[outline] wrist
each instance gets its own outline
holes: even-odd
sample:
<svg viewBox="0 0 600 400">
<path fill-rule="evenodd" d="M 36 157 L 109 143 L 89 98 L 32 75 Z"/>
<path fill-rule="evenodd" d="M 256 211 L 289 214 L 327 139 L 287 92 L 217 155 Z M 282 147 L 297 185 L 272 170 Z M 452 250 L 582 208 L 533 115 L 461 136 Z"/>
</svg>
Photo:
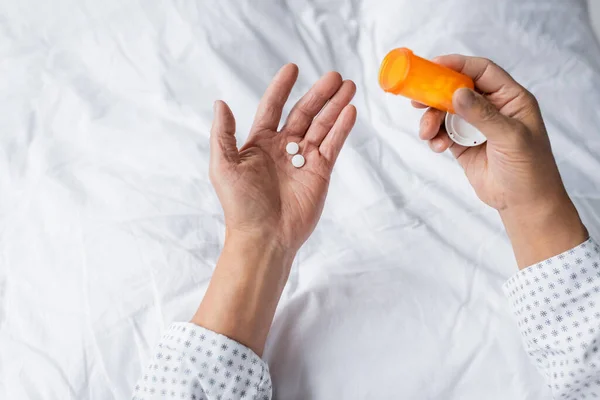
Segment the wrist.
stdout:
<svg viewBox="0 0 600 400">
<path fill-rule="evenodd" d="M 290 269 L 296 252 L 282 245 L 276 236 L 266 232 L 244 232 L 227 230 L 225 244 L 206 293 L 192 321 L 198 325 L 222 334 L 247 346 L 260 355 L 262 351 L 280 297 L 288 278 Z"/>
<path fill-rule="evenodd" d="M 513 248 L 518 265 L 520 269 L 527 267 L 566 251 L 584 242 L 588 237 L 587 231 L 581 220 L 573 203 L 566 193 L 552 198 L 548 197 L 539 202 L 534 206 L 526 206 L 510 208 L 500 211 L 500 215 Z"/>
<path fill-rule="evenodd" d="M 224 248 L 234 248 L 238 246 L 247 250 L 257 249 L 261 249 L 274 257 L 291 258 L 295 257 L 297 250 L 286 244 L 282 241 L 280 232 L 274 229 L 267 229 L 243 230 L 226 228 Z"/>
<path fill-rule="evenodd" d="M 230 258 L 243 258 L 244 262 L 233 265 L 230 263 L 219 263 L 216 268 L 225 267 L 229 269 L 234 269 L 243 276 L 247 275 L 251 275 L 257 278 L 265 278 L 265 274 L 274 277 L 280 275 L 282 290 L 285 283 L 292 263 L 297 251 L 288 246 L 282 244 L 279 237 L 276 233 L 268 231 L 240 231 L 228 229 L 226 232 L 224 246 L 222 252 L 222 258 L 225 254 Z"/>
</svg>

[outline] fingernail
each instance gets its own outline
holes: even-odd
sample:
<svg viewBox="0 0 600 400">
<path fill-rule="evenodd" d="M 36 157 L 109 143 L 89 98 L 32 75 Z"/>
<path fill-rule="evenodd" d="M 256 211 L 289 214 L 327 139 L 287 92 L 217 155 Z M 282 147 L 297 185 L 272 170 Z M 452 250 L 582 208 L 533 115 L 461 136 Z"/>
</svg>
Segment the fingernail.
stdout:
<svg viewBox="0 0 600 400">
<path fill-rule="evenodd" d="M 217 111 L 218 104 L 218 100 L 216 100 L 215 102 L 214 100 L 213 107 L 213 113 L 216 113 Z"/>
<path fill-rule="evenodd" d="M 460 88 L 455 92 L 454 97 L 456 102 L 458 106 L 464 109 L 469 109 L 472 107 L 476 100 L 475 92 L 468 88 Z"/>
</svg>

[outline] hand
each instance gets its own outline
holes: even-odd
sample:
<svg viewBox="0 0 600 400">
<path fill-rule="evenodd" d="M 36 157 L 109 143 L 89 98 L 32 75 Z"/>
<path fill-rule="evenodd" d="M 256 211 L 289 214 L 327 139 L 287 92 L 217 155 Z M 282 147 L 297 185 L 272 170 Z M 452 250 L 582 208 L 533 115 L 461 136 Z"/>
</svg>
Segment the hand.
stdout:
<svg viewBox="0 0 600 400">
<path fill-rule="evenodd" d="M 428 141 L 433 151 L 442 152 L 449 148 L 464 170 L 476 193 L 483 202 L 500 211 L 519 207 L 534 208 L 539 207 L 541 201 L 565 197 L 565 191 L 550 146 L 550 142 L 535 97 L 498 66 L 486 59 L 456 55 L 449 55 L 434 59 L 439 63 L 473 78 L 477 88 L 483 95 L 467 89 L 458 90 L 454 95 L 453 102 L 456 113 L 478 128 L 489 139 L 484 145 L 473 147 L 465 147 L 452 142 L 443 125 L 445 112 L 431 108 L 424 113 L 420 127 L 420 137 Z"/>
<path fill-rule="evenodd" d="M 508 73 L 487 59 L 457 55 L 440 56 L 434 61 L 473 78 L 476 88 L 481 94 L 466 88 L 457 90 L 453 98 L 453 105 L 457 114 L 479 129 L 488 139 L 485 144 L 475 147 L 464 147 L 452 142 L 442 124 L 446 113 L 431 108 L 426 111 L 421 120 L 420 137 L 428 141 L 431 148 L 437 152 L 442 152 L 449 148 L 461 166 L 479 198 L 484 202 L 499 211 L 511 239 L 520 266 L 526 266 L 564 251 L 584 241 L 587 234 L 565 189 L 552 153 L 550 143 L 537 101 L 533 95 L 515 81 Z M 544 246 L 534 246 L 534 240 L 542 241 Z M 412 104 L 417 107 L 424 107 L 416 102 Z M 548 237 L 554 235 L 554 240 Z"/>
<path fill-rule="evenodd" d="M 294 106 L 283 128 L 278 131 L 282 110 L 298 75 L 298 68 L 291 63 L 281 69 L 274 78 L 261 101 L 249 137 L 241 149 L 237 150 L 235 136 L 235 121 L 231 111 L 225 102 L 215 102 L 215 116 L 211 133 L 211 153 L 210 176 L 224 210 L 227 234 L 276 238 L 281 246 L 296 252 L 314 229 L 322 211 L 333 166 L 345 140 L 354 124 L 357 110 L 349 104 L 355 93 L 356 87 L 352 81 L 343 81 L 337 72 L 326 73 Z M 291 163 L 291 156 L 284 151 L 288 142 L 297 142 L 306 161 L 302 168 L 294 168 Z"/>
<path fill-rule="evenodd" d="M 263 350 L 278 302 L 288 277 L 294 255 L 313 230 L 322 212 L 333 165 L 356 119 L 356 109 L 349 104 L 356 90 L 353 81 L 343 81 L 338 73 L 331 72 L 323 76 L 295 105 L 282 129 L 277 131 L 283 107 L 297 78 L 298 68 L 291 63 L 280 70 L 268 88 L 260 104 L 248 140 L 239 151 L 236 146 L 234 118 L 228 106 L 222 102 L 215 103 L 215 117 L 211 133 L 211 153 L 210 176 L 224 210 L 227 230 L 225 244 L 205 295 L 191 322 L 227 336 L 244 344 L 260 355 Z M 297 142 L 307 163 L 299 170 L 291 165 L 291 156 L 284 150 L 289 141 Z"/>
</svg>

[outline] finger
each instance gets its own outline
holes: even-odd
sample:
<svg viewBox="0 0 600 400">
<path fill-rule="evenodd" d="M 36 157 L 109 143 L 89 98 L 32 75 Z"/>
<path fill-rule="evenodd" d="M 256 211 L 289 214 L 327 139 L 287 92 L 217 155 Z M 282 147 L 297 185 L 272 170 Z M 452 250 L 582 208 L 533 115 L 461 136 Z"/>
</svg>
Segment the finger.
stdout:
<svg viewBox="0 0 600 400">
<path fill-rule="evenodd" d="M 450 151 L 455 158 L 463 168 L 464 169 L 466 165 L 467 161 L 467 155 L 468 155 L 467 151 L 475 148 L 471 147 L 467 147 L 460 145 L 456 143 L 453 143 L 449 148 Z"/>
<path fill-rule="evenodd" d="M 452 154 L 464 170 L 470 161 L 471 157 L 475 156 L 477 151 L 481 151 L 482 146 L 474 147 L 466 147 L 456 143 L 449 137 L 445 128 L 442 128 L 436 137 L 428 141 L 431 150 L 437 153 L 441 153 L 449 149 Z"/>
<path fill-rule="evenodd" d="M 454 93 L 453 98 L 453 104 L 456 113 L 483 133 L 490 142 L 497 142 L 506 141 L 516 134 L 521 132 L 517 125 L 519 122 L 501 114 L 496 107 L 492 104 L 483 96 L 468 88 L 461 88 Z"/>
<path fill-rule="evenodd" d="M 509 117 L 518 119 L 528 126 L 537 126 L 541 121 L 540 110 L 536 99 L 529 91 L 517 82 L 510 74 L 490 60 L 483 58 L 462 56 L 454 54 L 435 58 L 434 61 L 467 75 L 474 79 L 476 89 L 487 94 L 488 100 L 503 114 Z"/>
<path fill-rule="evenodd" d="M 348 80 L 343 82 L 339 89 L 318 115 L 312 122 L 305 136 L 305 140 L 313 144 L 318 147 L 330 130 L 331 130 L 343 109 L 350 103 L 356 91 L 356 86 L 353 81 Z"/>
<path fill-rule="evenodd" d="M 260 102 L 251 131 L 251 137 L 265 131 L 276 131 L 280 122 L 283 108 L 296 81 L 298 76 L 298 67 L 294 64 L 287 64 L 279 70 L 266 90 Z"/>
<path fill-rule="evenodd" d="M 500 90 L 512 89 L 515 90 L 524 90 L 524 88 L 519 84 L 503 69 L 488 59 L 477 57 L 472 57 L 456 54 L 437 57 L 433 61 L 466 75 L 472 78 L 477 88 L 484 93 L 493 93 Z"/>
<path fill-rule="evenodd" d="M 473 163 L 473 159 L 478 156 L 478 154 L 482 152 L 485 153 L 486 151 L 487 142 L 482 145 L 474 147 L 466 147 L 455 143 L 454 142 L 450 148 L 450 151 L 461 167 L 465 170 L 467 169 L 469 165 Z"/>
<path fill-rule="evenodd" d="M 316 82 L 313 86 L 296 104 L 291 111 L 285 124 L 281 131 L 287 134 L 301 137 L 304 136 L 307 130 L 317 115 L 334 94 L 339 90 L 342 83 L 342 78 L 340 74 L 336 72 L 328 72 Z"/>
<path fill-rule="evenodd" d="M 219 100 L 214 103 L 214 114 L 210 137 L 210 155 L 211 169 L 224 164 L 231 164 L 239 162 L 239 153 L 237 148 L 235 135 L 236 127 L 235 119 L 231 110 L 225 102 Z"/>
<path fill-rule="evenodd" d="M 423 115 L 420 122 L 419 133 L 419 137 L 423 140 L 430 140 L 434 138 L 439 132 L 444 120 L 446 113 L 443 111 L 433 108 L 429 108 Z"/>
<path fill-rule="evenodd" d="M 340 114 L 329 133 L 326 135 L 319 148 L 320 153 L 333 165 L 339 154 L 344 143 L 356 121 L 357 112 L 355 107 L 350 104 L 345 107 Z"/>
<path fill-rule="evenodd" d="M 411 105 L 416 108 L 420 109 L 427 108 L 428 106 L 416 101 L 412 100 L 411 101 Z"/>
<path fill-rule="evenodd" d="M 437 153 L 441 153 L 452 147 L 454 143 L 450 138 L 447 133 L 445 129 L 441 129 L 438 135 L 428 141 L 429 146 L 431 150 Z"/>
</svg>

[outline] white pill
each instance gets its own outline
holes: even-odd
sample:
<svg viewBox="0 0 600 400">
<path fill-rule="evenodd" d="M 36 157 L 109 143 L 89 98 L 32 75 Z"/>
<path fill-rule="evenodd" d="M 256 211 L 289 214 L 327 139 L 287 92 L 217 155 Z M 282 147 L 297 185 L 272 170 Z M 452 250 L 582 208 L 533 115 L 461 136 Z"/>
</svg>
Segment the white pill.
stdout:
<svg viewBox="0 0 600 400">
<path fill-rule="evenodd" d="M 298 143 L 294 142 L 288 142 L 286 146 L 286 152 L 291 155 L 293 155 L 297 154 L 299 150 L 299 146 Z"/>
<path fill-rule="evenodd" d="M 305 163 L 305 159 L 302 155 L 298 154 L 297 154 L 293 156 L 291 161 L 293 166 L 297 168 L 301 168 Z"/>
</svg>

